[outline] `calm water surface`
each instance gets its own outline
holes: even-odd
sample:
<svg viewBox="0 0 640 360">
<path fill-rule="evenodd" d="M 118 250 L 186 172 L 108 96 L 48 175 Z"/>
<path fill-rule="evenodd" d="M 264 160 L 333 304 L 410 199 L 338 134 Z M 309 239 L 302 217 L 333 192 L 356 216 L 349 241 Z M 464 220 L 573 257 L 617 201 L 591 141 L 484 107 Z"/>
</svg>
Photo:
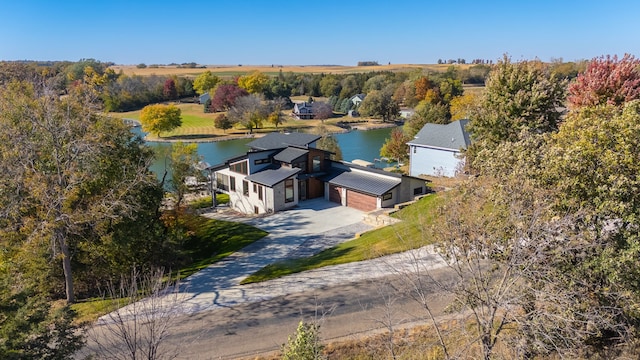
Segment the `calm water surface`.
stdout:
<svg viewBox="0 0 640 360">
<path fill-rule="evenodd" d="M 360 159 L 375 163 L 376 167 L 384 167 L 389 165 L 385 162 L 381 162 L 377 159 L 381 158 L 379 154 L 380 149 L 393 128 L 378 129 L 365 131 L 355 130 L 348 133 L 337 134 L 333 135 L 337 140 L 343 154 L 344 161 L 351 161 L 355 159 Z M 231 157 L 243 154 L 248 150 L 246 144 L 254 139 L 236 139 L 234 140 L 211 142 L 198 142 L 198 154 L 202 156 L 204 161 L 212 165 L 221 163 Z M 150 142 L 148 144 L 153 147 L 158 155 L 155 162 L 150 169 L 160 175 L 164 172 L 165 166 L 164 162 L 165 156 L 171 149 L 171 143 L 159 142 Z M 140 128 L 133 128 L 133 132 L 140 135 L 143 134 Z"/>
</svg>

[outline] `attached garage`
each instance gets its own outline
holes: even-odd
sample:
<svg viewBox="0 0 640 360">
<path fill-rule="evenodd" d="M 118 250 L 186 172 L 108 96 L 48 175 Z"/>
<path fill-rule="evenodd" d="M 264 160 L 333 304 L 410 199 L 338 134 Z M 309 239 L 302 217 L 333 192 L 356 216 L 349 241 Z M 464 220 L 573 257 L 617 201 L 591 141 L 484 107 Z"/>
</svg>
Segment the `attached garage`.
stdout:
<svg viewBox="0 0 640 360">
<path fill-rule="evenodd" d="M 347 206 L 366 212 L 376 210 L 377 208 L 377 197 L 361 193 L 351 190 L 347 190 Z"/>
<path fill-rule="evenodd" d="M 342 204 L 342 198 L 341 194 L 342 192 L 342 188 L 336 185 L 330 184 L 329 187 L 329 201 L 337 203 Z"/>
</svg>

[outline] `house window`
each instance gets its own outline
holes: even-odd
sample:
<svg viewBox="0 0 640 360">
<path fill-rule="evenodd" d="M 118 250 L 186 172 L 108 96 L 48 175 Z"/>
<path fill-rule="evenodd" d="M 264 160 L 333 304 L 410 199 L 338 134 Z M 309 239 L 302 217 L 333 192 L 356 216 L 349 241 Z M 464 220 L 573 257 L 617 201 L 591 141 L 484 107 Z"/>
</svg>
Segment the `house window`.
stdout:
<svg viewBox="0 0 640 360">
<path fill-rule="evenodd" d="M 250 195 L 249 194 L 249 184 L 247 180 L 243 180 L 243 194 L 246 196 Z"/>
<path fill-rule="evenodd" d="M 263 186 L 258 186 L 258 196 L 259 200 L 263 200 L 263 196 L 264 188 Z"/>
<path fill-rule="evenodd" d="M 384 201 L 393 199 L 392 198 L 392 193 L 390 192 L 383 194 L 382 199 Z"/>
<path fill-rule="evenodd" d="M 286 203 L 295 201 L 294 200 L 294 183 L 293 179 L 289 179 L 285 180 L 285 201 Z"/>
<path fill-rule="evenodd" d="M 230 179 L 230 187 L 231 191 L 236 191 L 236 184 L 235 179 L 236 181 L 235 177 L 231 176 Z"/>
<path fill-rule="evenodd" d="M 414 192 L 413 190 L 414 195 L 419 195 L 423 193 L 423 189 L 422 187 L 421 187 L 414 188 Z"/>
<path fill-rule="evenodd" d="M 257 193 L 257 191 L 258 185 L 255 183 L 253 183 L 253 193 Z"/>
<path fill-rule="evenodd" d="M 270 159 L 268 158 L 264 158 L 266 159 L 256 159 L 254 160 L 254 164 L 257 165 L 268 163 L 270 163 Z"/>
<path fill-rule="evenodd" d="M 313 159 L 313 172 L 317 172 L 321 171 L 321 165 L 320 156 L 314 156 Z"/>
<path fill-rule="evenodd" d="M 216 188 L 224 191 L 228 191 L 229 189 L 229 177 L 223 174 L 218 173 L 217 175 L 216 173 Z"/>
<path fill-rule="evenodd" d="M 417 151 L 417 146 L 414 146 L 413 149 L 413 150 L 414 155 Z"/>
<path fill-rule="evenodd" d="M 231 164 L 229 168 L 230 168 L 230 170 L 234 172 L 239 173 L 246 175 L 248 173 L 247 166 L 247 161 L 243 161 L 233 164 Z"/>
</svg>

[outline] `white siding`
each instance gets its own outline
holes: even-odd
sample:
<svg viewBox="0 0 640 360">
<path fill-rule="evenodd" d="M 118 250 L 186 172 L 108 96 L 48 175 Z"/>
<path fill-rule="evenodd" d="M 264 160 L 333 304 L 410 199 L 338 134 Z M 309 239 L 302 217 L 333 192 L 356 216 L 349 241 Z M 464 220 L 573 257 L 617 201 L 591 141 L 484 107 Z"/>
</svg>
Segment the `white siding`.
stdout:
<svg viewBox="0 0 640 360">
<path fill-rule="evenodd" d="M 411 145 L 410 148 L 410 176 L 418 176 L 423 174 L 428 175 L 454 177 L 456 174 L 457 170 L 461 169 L 464 164 L 464 159 L 459 159 L 460 153 L 457 151 L 445 150 L 422 147 Z"/>
</svg>

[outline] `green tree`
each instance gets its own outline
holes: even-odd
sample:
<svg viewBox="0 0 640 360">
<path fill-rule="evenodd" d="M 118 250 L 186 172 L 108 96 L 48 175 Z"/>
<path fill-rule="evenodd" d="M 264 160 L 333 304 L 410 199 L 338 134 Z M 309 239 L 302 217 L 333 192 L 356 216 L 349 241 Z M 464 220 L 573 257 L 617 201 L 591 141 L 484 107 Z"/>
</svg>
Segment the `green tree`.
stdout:
<svg viewBox="0 0 640 360">
<path fill-rule="evenodd" d="M 24 278 L 47 280 L 41 286 L 58 295 L 56 284 L 60 272 L 54 272 L 50 264 L 62 264 L 63 288 L 68 303 L 75 302 L 74 275 L 72 268 L 72 253 L 84 244 L 98 243 L 110 235 L 110 224 L 129 218 L 134 218 L 140 209 L 135 198 L 139 189 L 157 184 L 156 178 L 147 170 L 153 153 L 143 146 L 140 139 L 133 139 L 128 128 L 120 122 L 100 116 L 93 101 L 96 95 L 81 85 L 63 99 L 44 89 L 35 89 L 33 85 L 25 83 L 12 83 L 0 91 L 0 148 L 2 172 L 1 203 L 3 221 L 0 221 L 0 241 L 15 241 L 23 255 L 34 249 L 31 259 L 22 258 L 23 274 Z"/>
<path fill-rule="evenodd" d="M 399 105 L 393 98 L 392 92 L 386 90 L 380 91 L 374 91 L 366 95 L 366 97 L 359 106 L 358 111 L 365 116 L 380 117 L 386 122 L 395 119 L 398 115 L 400 110 Z"/>
<path fill-rule="evenodd" d="M 226 114 L 222 113 L 224 114 L 219 114 L 214 120 L 214 124 L 216 128 L 221 129 L 225 132 L 227 131 L 225 130 L 232 128 L 233 124 L 229 119 Z"/>
<path fill-rule="evenodd" d="M 342 89 L 342 86 L 338 78 L 334 76 L 329 75 L 324 77 L 320 81 L 320 90 L 322 95 L 326 97 L 335 96 L 339 95 Z"/>
<path fill-rule="evenodd" d="M 195 78 L 192 85 L 194 90 L 200 95 L 204 94 L 214 88 L 221 80 L 218 76 L 214 75 L 209 71 L 207 70 Z"/>
<path fill-rule="evenodd" d="M 160 137 L 160 133 L 164 131 L 170 131 L 181 126 L 182 122 L 180 109 L 174 105 L 154 104 L 156 105 L 148 105 L 143 108 L 140 115 L 140 120 L 144 131 L 153 133 Z"/>
<path fill-rule="evenodd" d="M 172 143 L 169 164 L 169 170 L 171 174 L 171 187 L 174 198 L 174 204 L 175 208 L 180 208 L 184 199 L 185 195 L 191 192 L 193 188 L 189 183 L 189 179 L 201 180 L 202 175 L 197 166 L 201 159 L 197 152 L 198 147 L 196 143 L 186 144 L 180 142 Z"/>
<path fill-rule="evenodd" d="M 486 83 L 486 88 L 479 102 L 478 110 L 470 119 L 469 130 L 474 140 L 473 147 L 494 147 L 498 144 L 505 141 L 516 141 L 521 131 L 525 130 L 533 132 L 549 132 L 557 130 L 562 115 L 565 96 L 566 81 L 560 79 L 550 73 L 545 65 L 539 61 L 522 61 L 514 63 L 505 55 L 492 71 Z"/>
<path fill-rule="evenodd" d="M 340 147 L 335 137 L 331 135 L 325 125 L 320 125 L 315 130 L 316 134 L 320 135 L 322 137 L 317 141 L 316 146 L 317 148 L 331 152 L 331 159 L 337 161 L 342 160 L 343 158 L 342 152 Z"/>
<path fill-rule="evenodd" d="M 413 138 L 422 128 L 426 123 L 445 124 L 450 122 L 449 112 L 445 104 L 434 104 L 423 100 L 416 108 L 415 113 L 405 122 L 404 131 L 408 137 Z"/>
<path fill-rule="evenodd" d="M 383 145 L 380 150 L 380 155 L 387 158 L 394 159 L 399 163 L 408 160 L 409 147 L 406 143 L 413 139 L 406 135 L 403 130 L 399 128 L 395 128 L 391 133 L 389 138 L 386 139 Z"/>
</svg>

